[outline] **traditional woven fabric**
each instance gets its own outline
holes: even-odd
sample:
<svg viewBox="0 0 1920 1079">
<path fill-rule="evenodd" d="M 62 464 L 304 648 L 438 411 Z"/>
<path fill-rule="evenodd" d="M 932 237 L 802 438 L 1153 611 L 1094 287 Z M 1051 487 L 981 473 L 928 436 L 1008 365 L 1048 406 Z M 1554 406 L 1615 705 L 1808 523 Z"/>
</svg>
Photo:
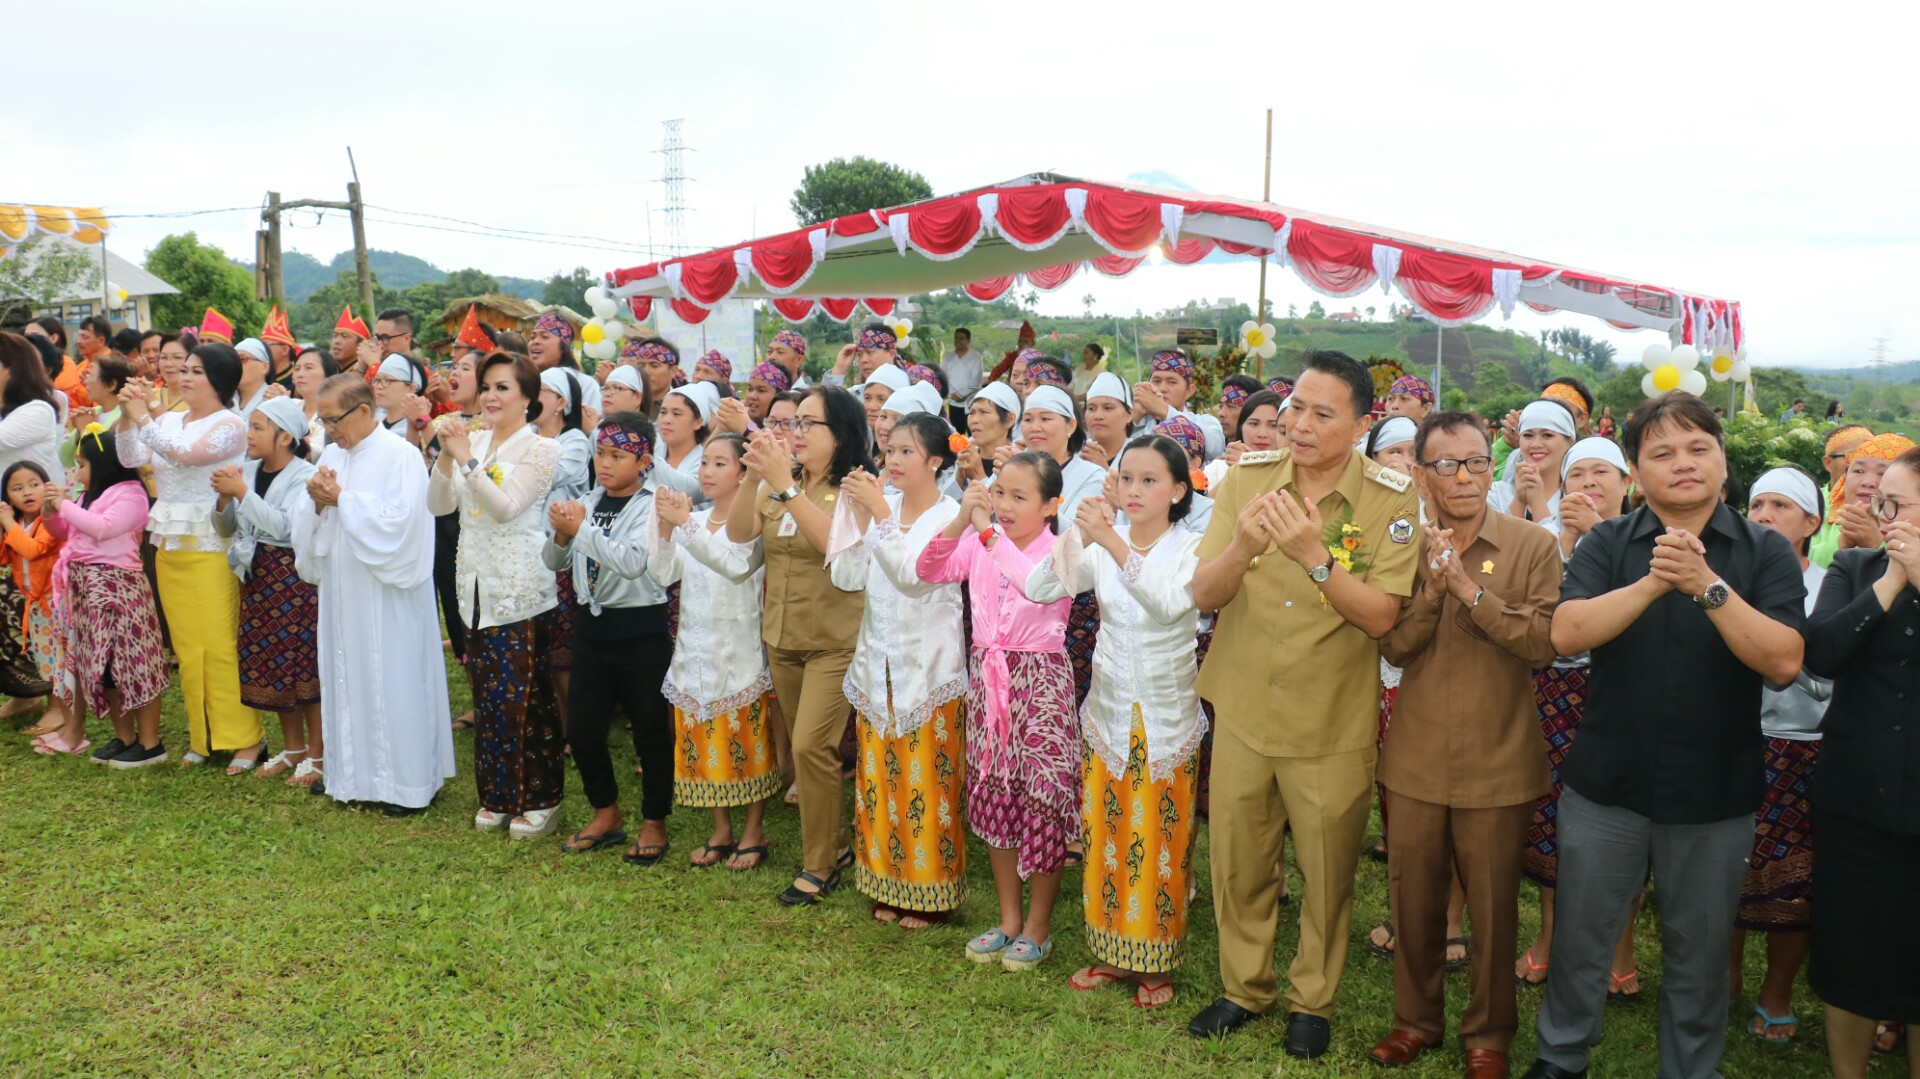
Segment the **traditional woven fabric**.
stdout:
<svg viewBox="0 0 1920 1079">
<path fill-rule="evenodd" d="M 545 669 L 552 674 L 569 673 L 572 665 L 572 644 L 577 608 L 572 569 L 568 568 L 556 572 L 557 606 L 537 617 L 545 620 L 549 648 L 545 654 Z"/>
<path fill-rule="evenodd" d="M 928 722 L 896 738 L 879 735 L 863 714 L 857 721 L 858 756 L 854 781 L 854 825 L 855 882 L 861 892 L 882 903 L 906 910 L 940 912 L 957 909 L 965 896 L 966 849 L 962 809 L 966 769 L 964 746 L 965 700 L 957 698 L 937 707 Z"/>
<path fill-rule="evenodd" d="M 781 784 L 774 757 L 768 708 L 770 693 L 734 711 L 702 721 L 692 719 L 676 707 L 672 715 L 677 738 L 673 787 L 675 804 L 692 807 L 739 807 L 768 798 L 780 792 Z"/>
<path fill-rule="evenodd" d="M 1404 374 L 1392 382 L 1388 394 L 1401 393 L 1410 395 L 1428 405 L 1432 405 L 1435 399 L 1431 384 L 1426 380 L 1413 374 Z"/>
<path fill-rule="evenodd" d="M 1798 931 L 1810 928 L 1813 861 L 1811 784 L 1822 743 L 1818 740 L 1806 741 L 1775 738 L 1768 740 L 1765 795 L 1755 818 L 1755 844 L 1736 917 L 1736 926 L 1752 931 Z"/>
<path fill-rule="evenodd" d="M 238 650 L 242 702 L 248 707 L 277 713 L 320 702 L 316 637 L 318 614 L 317 586 L 299 579 L 292 549 L 263 543 L 256 546 L 249 577 L 242 584 Z"/>
<path fill-rule="evenodd" d="M 564 730 L 552 683 L 543 659 L 547 651 L 546 620 L 538 616 L 503 626 L 469 629 L 469 671 L 475 715 L 474 767 L 480 805 L 491 812 L 515 814 L 557 807 L 563 796 L 565 771 Z"/>
<path fill-rule="evenodd" d="M 152 592 L 143 572 L 110 565 L 75 562 L 68 567 L 68 659 L 75 685 L 87 706 L 97 714 L 110 714 L 106 693 L 109 686 L 119 691 L 122 710 L 131 711 L 157 699 L 167 688 L 168 676 Z"/>
<path fill-rule="evenodd" d="M 1208 819 L 1210 812 L 1210 779 L 1215 712 L 1213 705 L 1203 699 L 1201 705 L 1208 722 L 1208 729 L 1202 740 L 1201 746 L 1196 755 L 1199 761 L 1196 801 L 1196 814 L 1203 819 Z M 1203 664 L 1210 647 L 1213 635 L 1212 628 L 1207 628 L 1197 635 L 1195 660 L 1196 670 Z"/>
<path fill-rule="evenodd" d="M 1584 667 L 1549 667 L 1536 672 L 1535 695 L 1551 773 L 1552 791 L 1538 799 L 1529 825 L 1523 867 L 1524 874 L 1542 887 L 1554 887 L 1557 880 L 1557 850 L 1556 827 L 1558 803 L 1562 789 L 1561 767 L 1571 748 L 1584 708 L 1588 670 Z"/>
<path fill-rule="evenodd" d="M 1065 645 L 1072 668 L 1076 706 L 1084 701 L 1090 689 L 1092 673 L 1092 665 L 1100 622 L 1098 603 L 1092 590 L 1074 596 L 1069 612 L 1065 638 Z"/>
<path fill-rule="evenodd" d="M 784 329 L 775 333 L 769 345 L 783 345 L 791 349 L 803 358 L 807 351 L 807 341 L 801 334 L 790 329 Z"/>
<path fill-rule="evenodd" d="M 1185 954 L 1199 764 L 1197 755 L 1188 757 L 1166 780 L 1150 779 L 1143 719 L 1136 703 L 1125 773 L 1113 775 L 1098 753 L 1085 753 L 1082 819 L 1087 839 L 1087 860 L 1082 882 L 1086 943 L 1097 960 L 1128 971 L 1154 973 L 1177 969 Z"/>
<path fill-rule="evenodd" d="M 1007 652 L 1010 724 L 1007 747 L 993 746 L 983 718 L 988 714 L 982 694 L 987 683 L 978 651 L 970 658 L 966 745 L 967 819 L 973 832 L 994 848 L 1018 850 L 1017 870 L 1021 879 L 1060 870 L 1068 841 L 1077 831 L 1080 744 L 1077 734 L 1077 715 L 1072 696 L 1071 667 L 1063 653 Z"/>
</svg>

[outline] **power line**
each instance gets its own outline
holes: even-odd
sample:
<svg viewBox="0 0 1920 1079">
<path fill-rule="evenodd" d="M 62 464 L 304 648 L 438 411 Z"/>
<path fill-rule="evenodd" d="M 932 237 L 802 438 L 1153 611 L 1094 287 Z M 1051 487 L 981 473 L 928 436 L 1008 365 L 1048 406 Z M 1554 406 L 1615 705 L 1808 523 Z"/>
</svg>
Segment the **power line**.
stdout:
<svg viewBox="0 0 1920 1079">
<path fill-rule="evenodd" d="M 383 224 L 434 231 L 548 245 L 557 245 L 559 241 L 532 236 L 514 235 L 496 232 L 460 228 L 382 217 L 374 217 L 369 219 Z M 644 246 L 570 240 L 563 245 L 585 249 L 627 254 L 648 254 Z"/>
<path fill-rule="evenodd" d="M 548 232 L 489 225 L 468 220 L 442 215 L 401 210 L 380 206 L 369 205 L 369 209 L 411 217 L 417 217 L 450 222 L 492 232 L 521 236 L 584 241 L 591 243 L 619 243 L 619 241 L 609 241 L 606 237 Z"/>
</svg>

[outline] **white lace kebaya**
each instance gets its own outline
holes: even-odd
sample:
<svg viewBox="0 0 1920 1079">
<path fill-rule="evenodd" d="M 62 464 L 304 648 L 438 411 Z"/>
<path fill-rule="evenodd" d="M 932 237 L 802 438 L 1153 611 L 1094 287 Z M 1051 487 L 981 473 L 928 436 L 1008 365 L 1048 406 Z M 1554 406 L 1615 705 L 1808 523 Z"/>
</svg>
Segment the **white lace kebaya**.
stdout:
<svg viewBox="0 0 1920 1079">
<path fill-rule="evenodd" d="M 763 550 L 759 539 L 736 545 L 721 531 L 709 531 L 712 509 L 696 510 L 687 521 L 675 529 L 671 542 L 661 542 L 651 511 L 643 525 L 650 549 L 647 573 L 660 586 L 680 583 L 680 619 L 673 657 L 661 691 L 690 725 L 730 714 L 758 699 L 771 689 L 762 635 Z"/>
<path fill-rule="evenodd" d="M 121 463 L 129 468 L 151 467 L 157 500 L 150 511 L 148 529 L 154 547 L 170 551 L 225 552 L 230 541 L 215 527 L 214 512 L 219 496 L 210 483 L 214 468 L 244 463 L 246 426 L 236 413 L 223 409 L 189 423 L 184 412 L 167 412 L 147 419 L 133 428 L 116 431 L 116 450 Z"/>
</svg>

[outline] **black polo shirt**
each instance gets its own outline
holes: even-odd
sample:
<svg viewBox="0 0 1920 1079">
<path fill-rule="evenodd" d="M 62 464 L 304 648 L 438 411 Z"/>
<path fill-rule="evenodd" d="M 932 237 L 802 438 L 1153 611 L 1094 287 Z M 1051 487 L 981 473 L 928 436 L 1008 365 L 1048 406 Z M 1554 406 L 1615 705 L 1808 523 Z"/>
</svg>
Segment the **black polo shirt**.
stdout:
<svg viewBox="0 0 1920 1079">
<path fill-rule="evenodd" d="M 1750 814 L 1762 803 L 1765 741 L 1760 728 L 1762 677 L 1739 661 L 1693 598 L 1668 591 L 1615 639 L 1593 650 L 1584 715 L 1562 771 L 1563 782 L 1596 803 L 1627 809 L 1660 824 L 1708 824 Z M 1721 503 L 1701 535 L 1709 567 L 1751 606 L 1797 631 L 1802 628 L 1805 588 L 1797 555 L 1781 534 L 1750 522 Z M 1633 584 L 1648 575 L 1655 540 L 1666 528 L 1649 507 L 1597 525 L 1576 547 L 1563 581 L 1561 602 L 1593 598 Z"/>
</svg>

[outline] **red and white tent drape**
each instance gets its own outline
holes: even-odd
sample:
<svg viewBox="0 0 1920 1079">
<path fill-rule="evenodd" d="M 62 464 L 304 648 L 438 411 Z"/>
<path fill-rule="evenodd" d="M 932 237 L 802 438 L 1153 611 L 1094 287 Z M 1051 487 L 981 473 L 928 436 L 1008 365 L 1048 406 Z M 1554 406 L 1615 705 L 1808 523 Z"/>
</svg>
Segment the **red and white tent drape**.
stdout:
<svg viewBox="0 0 1920 1079">
<path fill-rule="evenodd" d="M 664 299 L 681 320 L 699 323 L 715 305 L 732 298 L 764 298 L 785 318 L 798 322 L 820 311 L 844 321 L 860 308 L 885 317 L 902 296 L 956 287 L 985 303 L 1022 284 L 1039 291 L 1058 290 L 1084 269 L 1110 277 L 1126 276 L 1154 256 L 1177 265 L 1195 263 L 1215 252 L 1277 259 L 1313 289 L 1336 299 L 1358 295 L 1377 284 L 1444 326 L 1482 319 L 1496 308 L 1509 317 L 1517 305 L 1590 315 L 1622 328 L 1662 330 L 1703 349 L 1737 349 L 1744 339 L 1739 303 L 1261 203 L 1037 174 L 1002 185 L 888 209 L 876 209 L 710 252 L 613 271 L 607 285 L 644 319 L 655 299 Z"/>
</svg>

